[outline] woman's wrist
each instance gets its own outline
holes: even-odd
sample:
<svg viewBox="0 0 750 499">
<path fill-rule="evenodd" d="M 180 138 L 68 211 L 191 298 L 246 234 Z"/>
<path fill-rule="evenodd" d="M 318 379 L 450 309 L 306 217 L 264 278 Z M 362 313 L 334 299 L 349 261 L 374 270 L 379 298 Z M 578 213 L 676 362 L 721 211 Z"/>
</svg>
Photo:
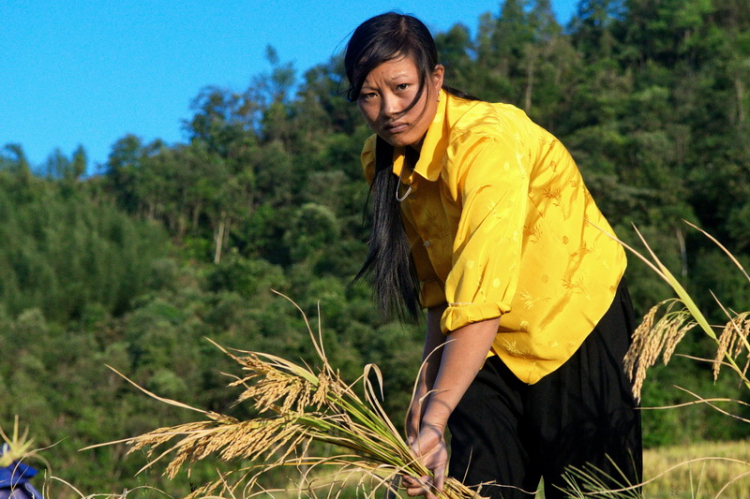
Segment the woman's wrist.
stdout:
<svg viewBox="0 0 750 499">
<path fill-rule="evenodd" d="M 451 412 L 444 409 L 443 410 L 433 407 L 435 405 L 432 400 L 424 412 L 421 423 L 422 428 L 428 427 L 438 429 L 442 432 L 444 432 L 447 425 L 447 422 Z"/>
</svg>

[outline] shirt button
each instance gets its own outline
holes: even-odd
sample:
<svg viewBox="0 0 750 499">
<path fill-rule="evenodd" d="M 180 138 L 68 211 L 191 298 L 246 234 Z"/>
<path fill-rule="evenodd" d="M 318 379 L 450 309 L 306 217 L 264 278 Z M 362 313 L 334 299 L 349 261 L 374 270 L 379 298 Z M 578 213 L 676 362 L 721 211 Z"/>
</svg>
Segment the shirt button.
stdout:
<svg viewBox="0 0 750 499">
<path fill-rule="evenodd" d="M 424 246 L 427 248 L 429 248 L 431 244 L 429 240 L 425 241 L 424 242 Z"/>
</svg>

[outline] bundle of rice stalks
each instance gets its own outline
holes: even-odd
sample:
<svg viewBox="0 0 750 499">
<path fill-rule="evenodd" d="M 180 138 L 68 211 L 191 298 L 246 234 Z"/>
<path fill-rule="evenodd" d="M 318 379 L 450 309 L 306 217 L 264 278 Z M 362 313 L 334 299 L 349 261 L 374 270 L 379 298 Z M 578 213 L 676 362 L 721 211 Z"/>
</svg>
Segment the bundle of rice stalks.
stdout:
<svg viewBox="0 0 750 499">
<path fill-rule="evenodd" d="M 226 497 L 249 497 L 257 493 L 283 492 L 264 489 L 259 480 L 273 469 L 291 466 L 301 470 L 301 479 L 296 493 L 317 497 L 321 490 L 329 497 L 337 497 L 341 492 L 341 483 L 354 476 L 360 489 L 368 498 L 379 492 L 396 496 L 398 477 L 405 475 L 417 478 L 429 476 L 429 472 L 413 455 L 378 401 L 372 375 L 382 387 L 382 375 L 376 365 L 366 365 L 362 376 L 352 384 L 345 383 L 329 363 L 324 349 L 319 324 L 317 338 L 305 316 L 308 330 L 321 364 L 318 369 L 294 363 L 280 357 L 266 353 L 226 349 L 213 343 L 238 363 L 243 373 L 230 385 L 243 388 L 237 403 L 251 403 L 260 416 L 250 420 L 239 420 L 223 414 L 201 410 L 175 401 L 162 398 L 139 387 L 145 393 L 168 404 L 197 411 L 205 416 L 205 420 L 156 430 L 123 441 L 130 445 L 129 454 L 145 448 L 149 461 L 143 470 L 170 456 L 165 474 L 173 478 L 182 469 L 210 456 L 233 462 L 249 460 L 255 463 L 225 474 L 193 491 L 188 498 L 220 494 Z M 477 497 L 476 493 L 456 480 L 448 478 L 442 492 L 435 491 L 438 497 L 449 499 Z M 329 456 L 312 455 L 314 441 L 327 444 L 333 451 Z M 330 470 L 331 479 L 317 481 L 314 474 L 322 467 Z M 364 400 L 354 391 L 358 382 L 364 386 Z"/>
</svg>

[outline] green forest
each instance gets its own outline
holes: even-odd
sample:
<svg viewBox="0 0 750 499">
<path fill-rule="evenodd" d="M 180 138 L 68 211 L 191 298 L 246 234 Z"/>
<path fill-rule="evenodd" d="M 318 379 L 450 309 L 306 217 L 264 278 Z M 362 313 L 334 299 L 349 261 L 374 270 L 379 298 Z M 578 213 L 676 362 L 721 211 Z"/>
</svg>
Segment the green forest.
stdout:
<svg viewBox="0 0 750 499">
<path fill-rule="evenodd" d="M 329 359 L 345 379 L 357 379 L 366 363 L 377 363 L 385 375 L 385 405 L 394 421 L 402 421 L 421 356 L 422 326 L 386 320 L 376 311 L 368 282 L 351 284 L 366 255 L 368 190 L 358 156 L 369 132 L 355 105 L 346 102 L 342 58 L 339 54 L 301 74 L 269 47 L 266 54 L 272 71 L 256 75 L 247 89 L 203 88 L 191 103 L 192 117 L 184 123 L 184 144 L 149 143 L 132 134 L 115 141 L 105 165 L 90 165 L 83 147 L 69 155 L 55 150 L 43 165 L 29 164 L 21 144 L 4 143 L 0 154 L 0 365 L 0 428 L 11 429 L 16 414 L 44 452 L 52 472 L 87 494 L 151 485 L 180 495 L 204 474 L 214 473 L 212 464 L 169 482 L 156 469 L 134 476 L 146 461 L 143 455 L 126 456 L 124 443 L 81 452 L 82 447 L 122 439 L 195 417 L 145 396 L 105 366 L 111 366 L 149 391 L 202 408 L 252 417 L 242 405 L 231 408 L 238 390 L 226 387 L 237 367 L 206 338 L 227 347 L 274 353 L 293 360 L 315 361 L 302 315 L 279 292 L 291 298 L 316 322 L 319 315 Z M 620 238 L 640 248 L 633 225 L 719 325 L 725 322 L 709 290 L 733 310 L 748 310 L 750 288 L 719 248 L 682 221 L 695 223 L 725 244 L 746 267 L 750 267 L 750 0 L 582 0 L 568 26 L 558 25 L 548 0 L 505 0 L 495 13 L 482 15 L 475 30 L 459 24 L 435 35 L 448 84 L 486 100 L 513 103 L 556 136 L 570 149 L 592 194 Z M 643 412 L 645 446 L 746 438 L 746 428 L 703 405 L 668 411 Z M 693 399 L 675 385 L 706 395 L 750 400 L 735 380 L 721 377 L 714 383 L 710 365 L 678 357 L 667 367 L 651 371 L 644 387 L 643 406 L 662 406 Z M 639 316 L 672 293 L 647 267 L 630 254 L 627 278 Z M 697 334 L 684 340 L 677 352 L 711 358 L 710 345 Z"/>
</svg>

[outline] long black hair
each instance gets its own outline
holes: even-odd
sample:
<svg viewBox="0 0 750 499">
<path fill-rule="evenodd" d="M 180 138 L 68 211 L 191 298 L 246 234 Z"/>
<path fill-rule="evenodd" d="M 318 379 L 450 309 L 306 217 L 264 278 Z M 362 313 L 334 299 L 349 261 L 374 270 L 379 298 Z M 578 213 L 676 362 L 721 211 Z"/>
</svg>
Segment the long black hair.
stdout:
<svg viewBox="0 0 750 499">
<path fill-rule="evenodd" d="M 401 179 L 392 173 L 394 147 L 378 136 L 375 151 L 375 172 L 371 186 L 372 208 L 372 231 L 369 242 L 369 253 L 355 281 L 370 273 L 374 274 L 374 294 L 381 310 L 388 316 L 395 312 L 403 318 L 409 317 L 416 321 L 420 312 L 419 284 L 413 260 L 409 241 L 404 229 L 399 201 L 395 198 Z M 436 44 L 427 27 L 419 20 L 412 16 L 389 12 L 367 20 L 356 29 L 347 45 L 344 62 L 347 76 L 350 85 L 346 93 L 347 99 L 352 102 L 357 100 L 364 82 L 370 72 L 382 63 L 403 57 L 409 57 L 414 63 L 419 73 L 419 89 L 412 103 L 402 112 L 406 112 L 415 106 L 426 89 L 426 83 L 438 64 Z M 444 85 L 445 90 L 460 97 L 477 100 L 469 96 Z M 407 156 L 407 162 L 413 167 L 417 159 Z"/>
</svg>

